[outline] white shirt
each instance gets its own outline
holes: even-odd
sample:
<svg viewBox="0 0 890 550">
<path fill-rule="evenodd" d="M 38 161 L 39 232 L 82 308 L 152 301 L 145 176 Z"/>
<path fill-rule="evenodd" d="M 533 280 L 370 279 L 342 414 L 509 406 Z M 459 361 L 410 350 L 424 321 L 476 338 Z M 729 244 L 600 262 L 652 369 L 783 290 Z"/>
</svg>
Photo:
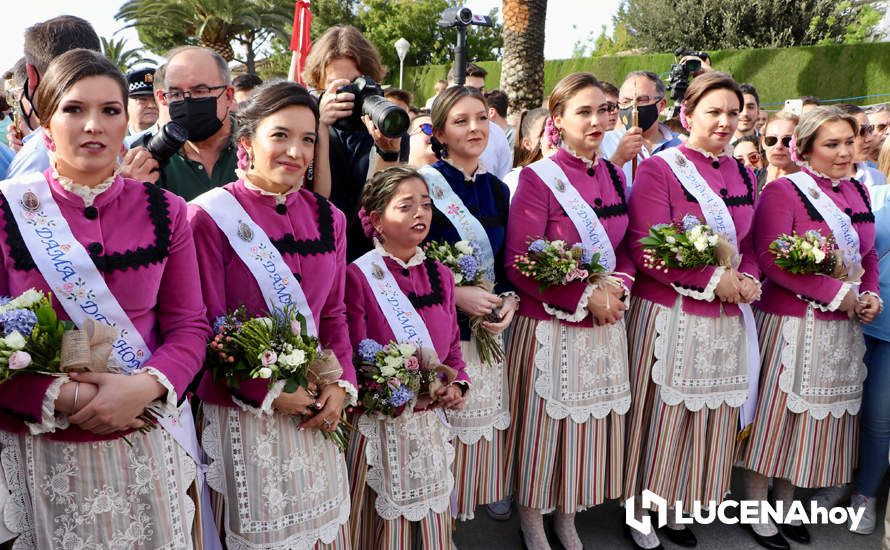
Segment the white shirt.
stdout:
<svg viewBox="0 0 890 550">
<path fill-rule="evenodd" d="M 678 146 L 681 142 L 673 132 L 665 125 L 659 122 L 659 129 L 661 134 L 661 138 L 652 150 L 648 150 L 645 141 L 640 152 L 637 156 L 638 161 L 638 165 L 644 160 L 664 149 Z M 602 157 L 610 160 L 617 148 L 621 139 L 627 131 L 624 127 L 616 127 L 616 129 L 606 132 L 600 146 L 600 153 Z M 627 186 L 629 190 L 633 182 L 632 173 L 632 161 L 628 161 L 621 167 L 625 173 Z"/>
<path fill-rule="evenodd" d="M 487 145 L 480 158 L 487 170 L 501 180 L 512 170 L 513 155 L 505 134 L 503 130 L 495 123 L 489 121 L 489 137 Z"/>
<path fill-rule="evenodd" d="M 22 147 L 15 156 L 9 166 L 5 179 L 9 179 L 19 175 L 35 172 L 43 172 L 50 166 L 50 162 L 46 145 L 43 138 L 44 132 L 42 125 L 24 138 Z"/>
<path fill-rule="evenodd" d="M 886 185 L 888 182 L 886 177 L 883 173 L 876 169 L 866 165 L 865 163 L 859 162 L 857 165 L 857 171 L 853 178 L 862 183 L 868 188 L 877 185 Z"/>
</svg>

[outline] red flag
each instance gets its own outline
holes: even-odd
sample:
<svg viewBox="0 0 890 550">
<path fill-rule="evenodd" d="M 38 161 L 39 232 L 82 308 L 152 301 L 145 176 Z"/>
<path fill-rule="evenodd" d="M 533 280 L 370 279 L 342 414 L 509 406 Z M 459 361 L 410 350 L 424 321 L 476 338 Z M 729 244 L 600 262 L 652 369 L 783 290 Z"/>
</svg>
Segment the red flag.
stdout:
<svg viewBox="0 0 890 550">
<path fill-rule="evenodd" d="M 292 36 L 290 48 L 293 52 L 289 78 L 295 81 L 305 85 L 302 75 L 306 60 L 311 48 L 310 27 L 311 27 L 312 17 L 310 6 L 310 0 L 296 0 L 295 5 Z"/>
</svg>

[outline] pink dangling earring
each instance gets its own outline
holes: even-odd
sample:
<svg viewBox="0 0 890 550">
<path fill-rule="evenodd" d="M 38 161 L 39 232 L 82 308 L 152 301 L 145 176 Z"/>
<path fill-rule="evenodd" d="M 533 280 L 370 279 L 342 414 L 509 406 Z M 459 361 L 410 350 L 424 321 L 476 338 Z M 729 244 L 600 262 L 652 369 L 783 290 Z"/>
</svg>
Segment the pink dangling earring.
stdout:
<svg viewBox="0 0 890 550">
<path fill-rule="evenodd" d="M 56 151 L 56 146 L 50 135 L 45 129 L 42 136 L 45 145 L 48 150 L 54 152 Z"/>
</svg>

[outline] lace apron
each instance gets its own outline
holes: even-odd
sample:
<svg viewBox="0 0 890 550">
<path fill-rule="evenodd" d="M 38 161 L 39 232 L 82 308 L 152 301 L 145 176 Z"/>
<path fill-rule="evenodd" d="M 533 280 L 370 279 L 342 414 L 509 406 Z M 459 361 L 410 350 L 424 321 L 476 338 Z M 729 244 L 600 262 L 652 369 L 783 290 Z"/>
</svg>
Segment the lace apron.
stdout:
<svg viewBox="0 0 890 550">
<path fill-rule="evenodd" d="M 787 395 L 787 410 L 796 413 L 808 413 L 816 419 L 824 419 L 829 413 L 838 419 L 845 414 L 857 415 L 861 405 L 863 383 L 868 372 L 863 361 L 865 346 L 862 330 L 858 320 L 826 320 L 816 319 L 812 307 L 808 307 L 804 318 L 786 317 L 783 321 L 782 373 L 779 378 L 779 388 Z"/>
<path fill-rule="evenodd" d="M 695 315 L 682 311 L 682 297 L 678 297 L 672 309 L 662 308 L 656 319 L 655 363 L 652 370 L 652 381 L 659 386 L 662 402 L 671 406 L 683 404 L 689 411 L 699 411 L 704 405 L 714 410 L 724 404 L 732 407 L 740 407 L 748 397 L 748 364 L 746 335 L 744 321 L 741 316 L 733 317 L 722 315 L 716 318 Z"/>
<path fill-rule="evenodd" d="M 555 319 L 547 321 L 539 321 L 535 330 L 536 343 L 535 362 L 537 373 L 535 384 L 536 394 L 546 401 L 546 413 L 553 419 L 560 420 L 570 416 L 575 423 L 585 423 L 591 416 L 600 420 L 612 412 L 624 414 L 629 410 L 631 402 L 626 332 L 623 322 L 600 327 L 583 327 L 566 325 Z"/>
<path fill-rule="evenodd" d="M 298 431 L 298 418 L 278 413 L 258 416 L 243 409 L 205 404 L 205 427 L 202 438 L 203 446 L 211 461 L 207 477 L 210 487 L 226 497 L 226 541 L 229 550 L 263 548 L 312 549 L 317 542 L 330 543 L 336 538 L 340 526 L 348 520 L 350 511 L 348 479 L 345 462 L 338 448 L 318 430 Z"/>
<path fill-rule="evenodd" d="M 452 468 L 454 453 L 450 440 L 450 432 L 435 411 L 407 412 L 393 420 L 362 415 L 358 422 L 358 429 L 367 440 L 365 456 L 369 469 L 366 478 L 368 486 L 376 492 L 375 509 L 381 518 L 389 521 L 403 516 L 410 521 L 421 521 L 429 512 L 440 513 L 448 510 L 454 483 Z"/>
<path fill-rule="evenodd" d="M 192 533 L 195 505 L 186 492 L 196 478 L 197 466 L 166 429 L 155 429 L 145 434 L 135 433 L 128 436 L 131 446 L 121 439 L 107 441 L 76 443 L 54 441 L 41 436 L 17 435 L 0 430 L 0 461 L 12 494 L 2 514 L 7 526 L 20 534 L 13 544 L 13 549 L 60 548 L 75 550 L 114 550 L 128 548 L 173 550 L 192 548 Z"/>
<path fill-rule="evenodd" d="M 475 340 L 460 343 L 467 373 L 472 383 L 472 390 L 467 393 L 463 410 L 447 410 L 445 414 L 455 436 L 464 444 L 471 445 L 483 438 L 489 441 L 493 440 L 495 431 L 506 430 L 510 424 L 510 414 L 508 408 L 508 386 L 506 369 L 503 361 L 493 365 L 483 363 L 478 355 Z M 502 341 L 499 334 L 498 339 L 500 346 Z"/>
</svg>

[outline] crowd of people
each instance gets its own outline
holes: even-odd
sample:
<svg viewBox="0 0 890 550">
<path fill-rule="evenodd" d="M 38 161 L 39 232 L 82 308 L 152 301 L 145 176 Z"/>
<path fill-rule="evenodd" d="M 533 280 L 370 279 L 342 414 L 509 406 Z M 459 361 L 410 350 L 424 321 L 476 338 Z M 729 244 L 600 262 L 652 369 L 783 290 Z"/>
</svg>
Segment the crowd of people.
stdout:
<svg viewBox="0 0 890 550">
<path fill-rule="evenodd" d="M 677 116 L 661 119 L 668 106 L 664 82 L 653 72 L 632 71 L 618 87 L 585 72 L 564 75 L 541 106 L 509 117 L 509 96 L 486 88 L 486 71 L 470 63 L 460 86 L 453 70 L 422 109 L 408 92 L 389 88 L 384 97 L 410 114 L 409 129 L 394 138 L 354 111 L 359 98 L 342 88 L 363 75 L 380 82 L 386 72 L 372 44 L 353 26 L 333 26 L 314 43 L 300 83 L 231 75 L 227 62 L 212 50 L 188 45 L 170 51 L 161 66 L 124 75 L 100 54 L 99 38 L 86 20 L 66 15 L 33 25 L 25 33 L 24 57 L 10 73 L 17 113 L 0 156 L 0 296 L 4 347 L 23 321 L 8 312 L 32 290 L 52 293 L 55 313 L 87 331 L 95 320 L 116 328 L 108 369 L 53 372 L 24 371 L 2 350 L 0 396 L 0 537 L 14 548 L 453 549 L 453 531 L 482 511 L 498 521 L 518 513 L 525 548 L 581 550 L 575 513 L 650 490 L 687 513 L 698 503 L 744 498 L 792 505 L 798 488 L 816 489 L 819 506 L 848 502 L 863 518 L 849 529 L 868 535 L 876 529 L 878 492 L 889 465 L 890 318 L 882 313 L 889 283 L 890 110 L 803 100 L 771 115 L 762 109 L 756 89 L 710 67 L 690 81 Z M 283 316 L 286 330 L 317 340 L 317 354 L 334 375 L 295 385 L 261 374 L 305 352 L 261 353 L 259 374 L 234 378 L 210 368 L 234 338 L 219 330 L 234 311 L 247 319 Z M 664 227 L 714 232 L 696 247 L 720 243 L 720 258 L 691 268 L 654 258 L 646 239 Z M 817 234 L 835 245 L 835 274 L 800 272 L 779 266 L 775 244 L 781 237 Z M 375 360 L 383 373 L 439 365 L 428 392 L 386 404 L 399 414 L 383 414 L 368 399 L 386 390 L 405 393 L 394 373 L 372 378 Z M 590 270 L 544 285 L 521 257 L 570 247 Z M 629 548 L 696 547 L 694 530 L 670 513 L 665 528 L 648 532 L 626 527 Z M 811 542 L 806 525 L 767 521 L 745 526 L 758 545 L 773 550 Z M 430 243 L 468 252 L 459 272 L 432 257 Z M 729 494 L 733 467 L 744 470 L 744 495 Z M 467 270 L 481 274 L 485 284 L 466 284 Z M 638 504 L 631 510 L 639 521 L 650 511 Z"/>
</svg>

